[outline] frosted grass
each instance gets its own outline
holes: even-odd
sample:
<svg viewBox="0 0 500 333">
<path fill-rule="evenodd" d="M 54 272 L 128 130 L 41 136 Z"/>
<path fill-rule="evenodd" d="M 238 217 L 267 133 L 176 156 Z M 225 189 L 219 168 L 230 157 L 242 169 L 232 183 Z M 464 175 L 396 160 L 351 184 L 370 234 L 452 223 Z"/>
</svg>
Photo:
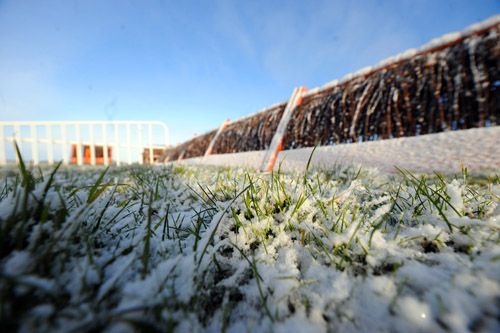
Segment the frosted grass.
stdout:
<svg viewBox="0 0 500 333">
<path fill-rule="evenodd" d="M 54 169 L 32 169 L 22 163 L 18 169 L 1 169 L 0 204 L 0 320 L 5 331 L 80 332 L 190 331 L 231 332 L 261 331 L 274 332 L 378 331 L 435 332 L 498 331 L 500 289 L 499 176 L 470 176 L 465 168 L 456 176 L 418 175 L 402 169 L 397 176 L 380 174 L 375 170 L 334 166 L 328 170 L 305 170 L 301 172 L 260 174 L 251 170 L 173 166 L 151 167 L 71 168 L 58 166 Z"/>
</svg>

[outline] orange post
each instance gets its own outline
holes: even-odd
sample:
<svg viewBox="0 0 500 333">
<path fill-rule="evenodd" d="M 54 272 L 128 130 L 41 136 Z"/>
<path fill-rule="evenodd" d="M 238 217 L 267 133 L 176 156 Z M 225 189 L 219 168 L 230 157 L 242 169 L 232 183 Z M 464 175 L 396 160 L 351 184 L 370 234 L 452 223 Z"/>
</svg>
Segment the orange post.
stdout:
<svg viewBox="0 0 500 333">
<path fill-rule="evenodd" d="M 230 119 L 226 119 L 220 126 L 214 137 L 212 139 L 204 155 L 204 156 L 208 156 L 212 154 L 213 150 L 213 148 L 221 132 L 231 123 Z"/>
<path fill-rule="evenodd" d="M 280 152 L 284 149 L 284 136 L 290 119 L 296 107 L 302 103 L 303 94 L 308 90 L 305 86 L 299 88 L 295 88 L 292 94 L 286 107 L 271 143 L 270 147 L 265 155 L 263 163 L 260 171 L 268 172 L 272 171 L 276 162 Z"/>
</svg>

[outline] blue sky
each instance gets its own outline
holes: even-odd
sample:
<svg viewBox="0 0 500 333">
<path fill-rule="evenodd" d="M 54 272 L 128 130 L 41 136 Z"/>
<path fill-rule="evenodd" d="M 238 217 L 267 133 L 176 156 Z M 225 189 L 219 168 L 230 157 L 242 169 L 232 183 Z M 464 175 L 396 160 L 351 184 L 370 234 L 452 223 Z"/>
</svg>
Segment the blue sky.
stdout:
<svg viewBox="0 0 500 333">
<path fill-rule="evenodd" d="M 161 120 L 169 125 L 172 143 L 179 142 L 218 126 L 226 118 L 235 119 L 288 98 L 294 86 L 304 85 L 313 88 L 412 47 L 418 47 L 433 38 L 452 31 L 462 30 L 466 26 L 500 12 L 500 0 L 452 1 L 438 0 L 353 1 L 232 1 L 88 0 L 82 1 L 0 0 L 0 120 Z"/>
</svg>

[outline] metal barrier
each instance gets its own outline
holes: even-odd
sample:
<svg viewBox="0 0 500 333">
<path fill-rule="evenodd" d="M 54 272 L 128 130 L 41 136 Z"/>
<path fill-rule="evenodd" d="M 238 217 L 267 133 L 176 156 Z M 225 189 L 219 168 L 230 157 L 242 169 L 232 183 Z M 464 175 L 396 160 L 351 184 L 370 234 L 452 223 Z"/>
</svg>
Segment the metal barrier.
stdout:
<svg viewBox="0 0 500 333">
<path fill-rule="evenodd" d="M 62 159 L 64 164 L 75 164 L 79 165 L 88 164 L 92 165 L 101 164 L 108 165 L 113 162 L 119 165 L 123 163 L 131 164 L 148 162 L 153 164 L 154 160 L 153 150 L 159 147 L 168 145 L 168 128 L 163 122 L 155 121 L 0 121 L 0 165 L 6 165 L 10 157 L 17 159 L 17 155 L 13 153 L 12 142 L 17 142 L 23 157 L 37 165 L 42 161 L 52 165 L 56 159 Z M 148 150 L 149 161 L 144 161 L 144 149 Z M 25 148 L 25 144 L 31 144 L 30 155 Z M 96 152 L 103 156 L 96 157 Z M 39 159 L 44 155 L 47 159 Z M 161 141 L 153 140 L 159 137 Z M 146 147 L 142 144 L 146 142 Z M 9 152 L 9 142 L 11 148 Z"/>
</svg>

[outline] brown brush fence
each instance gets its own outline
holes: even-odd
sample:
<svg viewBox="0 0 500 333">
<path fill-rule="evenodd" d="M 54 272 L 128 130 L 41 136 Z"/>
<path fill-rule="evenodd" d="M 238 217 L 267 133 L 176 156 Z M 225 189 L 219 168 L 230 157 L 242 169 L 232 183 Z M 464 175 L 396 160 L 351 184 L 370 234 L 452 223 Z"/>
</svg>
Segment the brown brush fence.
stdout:
<svg viewBox="0 0 500 333">
<path fill-rule="evenodd" d="M 312 146 L 316 144 L 325 145 L 401 137 L 440 132 L 444 131 L 498 125 L 500 109 L 500 42 L 498 27 L 482 35 L 430 53 L 423 54 L 383 69 L 368 76 L 358 77 L 345 83 L 304 98 L 303 103 L 294 111 L 285 136 L 284 149 Z"/>
<path fill-rule="evenodd" d="M 211 141 L 215 135 L 217 131 L 213 130 L 202 135 L 196 137 L 173 148 L 166 150 L 164 157 L 164 161 L 172 161 L 177 160 L 180 158 L 185 159 L 194 157 L 203 156 L 209 145 Z"/>
<path fill-rule="evenodd" d="M 330 87 L 318 90 L 304 97 L 301 105 L 294 110 L 284 138 L 284 149 L 367 141 L 420 135 L 445 131 L 498 125 L 500 117 L 500 26 L 497 22 L 492 26 L 415 54 L 412 58 L 393 62 L 388 65 Z M 264 111 L 230 124 L 220 134 L 213 148 L 213 154 L 219 154 L 261 150 L 267 150 L 287 103 L 283 103 Z M 185 158 L 203 156 L 216 130 L 195 138 L 167 151 L 165 161 L 178 159 L 181 155 Z"/>
<path fill-rule="evenodd" d="M 272 108 L 228 125 L 224 131 L 220 135 L 215 143 L 213 153 L 218 154 L 241 152 L 249 151 L 264 150 L 268 149 L 287 103 L 284 103 Z"/>
</svg>

